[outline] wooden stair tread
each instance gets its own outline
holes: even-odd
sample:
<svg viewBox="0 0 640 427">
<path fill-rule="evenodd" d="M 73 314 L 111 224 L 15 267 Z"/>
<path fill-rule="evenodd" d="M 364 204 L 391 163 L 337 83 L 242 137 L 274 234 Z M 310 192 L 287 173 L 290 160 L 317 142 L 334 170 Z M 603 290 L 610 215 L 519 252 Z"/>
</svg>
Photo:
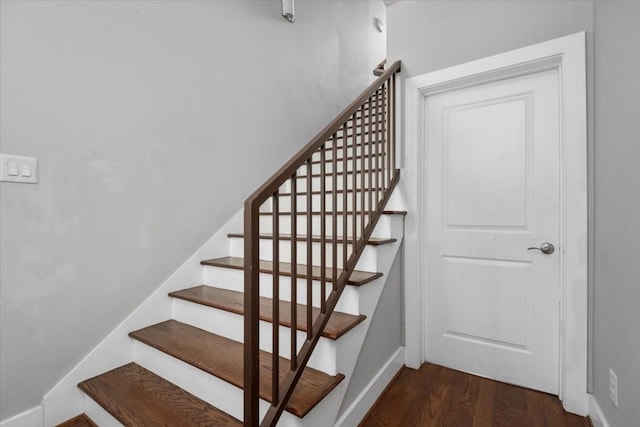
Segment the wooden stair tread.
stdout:
<svg viewBox="0 0 640 427">
<path fill-rule="evenodd" d="M 87 394 L 125 426 L 242 426 L 241 422 L 140 366 L 134 363 L 130 363 L 82 382 L 78 386 Z"/>
<path fill-rule="evenodd" d="M 170 293 L 169 296 L 242 315 L 244 315 L 244 293 L 203 285 Z M 350 330 L 365 319 L 364 315 L 352 315 L 340 312 L 334 311 L 321 335 L 334 341 Z M 273 322 L 273 300 L 265 297 L 260 297 L 260 319 L 269 322 Z M 291 302 L 280 301 L 279 308 L 279 324 L 291 328 Z M 297 304 L 297 330 L 307 331 L 306 314 L 306 305 Z M 320 309 L 314 307 L 312 313 L 314 321 L 320 313 Z"/>
<path fill-rule="evenodd" d="M 174 320 L 170 320 L 130 333 L 129 336 L 168 354 L 238 387 L 243 388 L 243 344 Z M 341 374 L 334 376 L 306 367 L 285 409 L 298 417 L 303 417 L 334 388 L 345 377 Z M 260 351 L 260 397 L 271 402 L 271 353 Z M 290 361 L 280 357 L 279 375 L 282 382 L 290 366 Z"/>
<path fill-rule="evenodd" d="M 201 261 L 201 265 L 244 270 L 244 258 L 238 257 L 224 257 L 220 258 Z M 347 284 L 357 286 L 361 286 L 382 276 L 382 273 L 354 270 L 348 280 Z M 260 260 L 259 272 L 273 274 L 273 261 Z M 291 276 L 291 263 L 279 262 L 279 274 L 283 276 Z M 297 278 L 307 278 L 307 266 L 302 264 L 297 264 Z M 317 266 L 312 266 L 312 280 L 321 280 L 321 268 Z M 328 267 L 325 270 L 326 281 L 331 283 L 332 279 L 333 269 Z M 338 270 L 338 274 L 343 270 Z"/>
<path fill-rule="evenodd" d="M 381 213 L 384 215 L 399 215 L 406 216 L 408 211 L 385 210 Z M 348 210 L 346 215 L 354 215 L 352 214 L 360 215 L 364 213 L 361 211 L 356 211 Z M 266 212 L 259 212 L 259 215 L 264 216 L 272 216 L 273 212 L 264 211 Z M 281 211 L 278 215 L 285 216 L 291 216 L 292 212 L 285 211 Z M 310 215 L 317 216 L 323 213 L 319 211 L 312 211 Z M 332 210 L 328 208 L 325 214 L 328 217 L 332 216 Z M 304 211 L 299 211 L 295 213 L 298 215 L 307 215 L 308 212 Z M 342 216 L 343 212 L 339 209 L 337 212 L 337 216 Z M 369 214 L 369 212 L 365 210 L 364 214 Z"/>
<path fill-rule="evenodd" d="M 92 420 L 85 414 L 83 413 L 66 421 L 62 423 L 57 425 L 56 427 L 98 427 L 96 423 Z"/>
<path fill-rule="evenodd" d="M 392 243 L 398 240 L 394 238 L 379 238 L 371 237 L 366 244 L 376 246 Z M 325 240 L 327 243 L 331 243 L 335 241 L 340 244 L 344 242 L 344 238 L 342 236 L 338 236 L 336 240 L 331 237 L 326 237 Z M 292 239 L 292 234 L 279 234 L 279 239 L 282 240 L 288 241 Z M 268 233 L 260 234 L 260 239 L 271 240 L 273 239 L 273 234 Z M 229 233 L 228 238 L 244 238 L 244 233 Z M 314 235 L 310 237 L 312 242 L 320 242 L 322 237 L 318 235 Z M 307 241 L 307 235 L 297 235 L 296 237 L 297 241 Z M 350 243 L 354 240 L 352 237 L 347 236 L 347 242 Z"/>
</svg>

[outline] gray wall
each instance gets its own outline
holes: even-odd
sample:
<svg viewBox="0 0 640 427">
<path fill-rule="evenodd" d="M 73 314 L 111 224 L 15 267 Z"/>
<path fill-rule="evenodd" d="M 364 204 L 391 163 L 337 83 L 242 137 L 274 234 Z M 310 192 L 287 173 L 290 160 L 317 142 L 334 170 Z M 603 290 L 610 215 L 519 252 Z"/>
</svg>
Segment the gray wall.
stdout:
<svg viewBox="0 0 640 427">
<path fill-rule="evenodd" d="M 389 359 L 403 344 L 402 339 L 403 335 L 402 284 L 402 270 L 403 260 L 401 247 L 391 268 L 384 288 L 368 329 L 362 348 L 340 410 L 338 419 L 355 400 Z"/>
<path fill-rule="evenodd" d="M 590 282 L 590 378 L 591 388 L 612 427 L 636 426 L 640 415 L 640 277 L 640 232 L 636 224 L 640 214 L 640 112 L 638 108 L 640 64 L 637 45 L 640 38 L 640 3 L 635 1 L 450 1 L 413 1 L 405 0 L 387 8 L 389 60 L 402 59 L 405 78 L 581 31 L 587 31 L 588 131 L 590 202 L 589 208 Z M 610 367 L 618 374 L 620 407 L 616 409 L 608 400 L 608 371 Z"/>
<path fill-rule="evenodd" d="M 593 29 L 592 3 L 583 1 L 473 1 L 418 1 L 404 0 L 389 7 L 387 11 L 388 27 L 387 49 L 390 60 L 402 59 L 402 70 L 405 77 L 422 74 L 435 70 L 581 31 Z"/>
<path fill-rule="evenodd" d="M 625 2 L 596 2 L 595 7 L 595 270 L 593 323 L 594 349 L 593 392 L 611 427 L 640 426 L 640 229 L 637 222 L 640 217 L 640 95 L 640 1 Z M 608 369 L 614 369 L 619 381 L 619 407 L 615 408 L 608 396 Z"/>
<path fill-rule="evenodd" d="M 1 184 L 0 420 L 39 404 L 44 394 L 235 212 L 250 193 L 370 83 L 372 68 L 385 57 L 385 35 L 375 31 L 372 15 L 386 12 L 381 1 L 296 2 L 297 20 L 293 26 L 280 17 L 280 1 L 163 1 L 91 2 L 63 1 L 1 2 L 0 139 L 2 153 L 35 156 L 41 161 L 39 185 Z"/>
</svg>

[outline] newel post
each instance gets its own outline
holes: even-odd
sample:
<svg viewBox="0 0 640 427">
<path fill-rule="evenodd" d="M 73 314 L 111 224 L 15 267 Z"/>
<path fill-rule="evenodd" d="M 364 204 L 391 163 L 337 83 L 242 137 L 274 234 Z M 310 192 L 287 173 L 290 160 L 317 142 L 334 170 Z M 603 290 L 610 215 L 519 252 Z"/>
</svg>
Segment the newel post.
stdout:
<svg viewBox="0 0 640 427">
<path fill-rule="evenodd" d="M 245 313 L 244 318 L 244 427 L 257 427 L 259 423 L 259 205 L 251 200 L 246 200 L 244 208 L 244 308 Z"/>
</svg>

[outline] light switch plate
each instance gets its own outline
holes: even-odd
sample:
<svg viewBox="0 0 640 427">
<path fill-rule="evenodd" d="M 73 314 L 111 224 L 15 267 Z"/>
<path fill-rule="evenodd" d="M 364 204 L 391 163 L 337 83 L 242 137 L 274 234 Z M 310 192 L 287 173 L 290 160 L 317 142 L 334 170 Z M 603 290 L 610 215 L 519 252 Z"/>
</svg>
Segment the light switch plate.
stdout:
<svg viewBox="0 0 640 427">
<path fill-rule="evenodd" d="M 4 182 L 23 183 L 38 183 L 38 163 L 37 158 L 2 154 L 0 156 L 0 181 Z"/>
</svg>

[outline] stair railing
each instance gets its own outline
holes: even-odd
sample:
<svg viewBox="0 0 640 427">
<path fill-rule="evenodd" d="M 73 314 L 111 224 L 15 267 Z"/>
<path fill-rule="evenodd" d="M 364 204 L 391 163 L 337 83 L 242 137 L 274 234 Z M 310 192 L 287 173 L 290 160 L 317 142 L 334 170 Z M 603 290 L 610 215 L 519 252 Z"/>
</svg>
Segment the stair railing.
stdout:
<svg viewBox="0 0 640 427">
<path fill-rule="evenodd" d="M 399 178 L 399 171 L 396 167 L 395 114 L 396 74 L 401 69 L 399 60 L 390 67 L 336 118 L 244 202 L 244 307 L 244 426 L 275 426 L 291 395 L 330 317 Z M 271 378 L 264 378 L 263 383 L 270 383 L 271 406 L 259 425 L 260 369 L 259 345 L 260 293 L 260 237 L 272 237 L 272 284 L 273 312 Z M 291 333 L 290 360 L 285 365 L 279 356 L 280 343 L 279 339 L 281 278 L 290 275 L 290 327 Z M 297 318 L 298 281 L 306 281 L 306 288 L 301 288 L 307 306 L 302 320 Z M 265 207 L 270 209 L 272 236 L 265 236 L 260 233 L 261 216 L 265 218 Z M 319 242 L 320 268 L 313 267 L 314 242 Z M 280 244 L 283 239 L 290 240 L 291 253 L 282 254 Z M 298 351 L 297 335 L 298 328 L 308 332 Z M 281 236 L 280 229 L 288 225 L 290 236 Z M 305 251 L 298 253 L 298 243 L 306 242 Z M 312 233 L 319 221 L 320 235 L 315 237 Z M 314 280 L 320 281 L 319 291 L 311 287 Z M 313 309 L 313 302 L 319 300 L 320 310 Z M 289 211 L 281 210 L 280 205 L 289 204 Z M 297 263 L 305 257 L 306 266 L 301 267 Z M 263 388 L 261 397 L 268 397 L 268 392 Z M 282 262 L 287 254 L 291 263 Z M 320 178 L 316 187 L 312 178 Z"/>
</svg>

